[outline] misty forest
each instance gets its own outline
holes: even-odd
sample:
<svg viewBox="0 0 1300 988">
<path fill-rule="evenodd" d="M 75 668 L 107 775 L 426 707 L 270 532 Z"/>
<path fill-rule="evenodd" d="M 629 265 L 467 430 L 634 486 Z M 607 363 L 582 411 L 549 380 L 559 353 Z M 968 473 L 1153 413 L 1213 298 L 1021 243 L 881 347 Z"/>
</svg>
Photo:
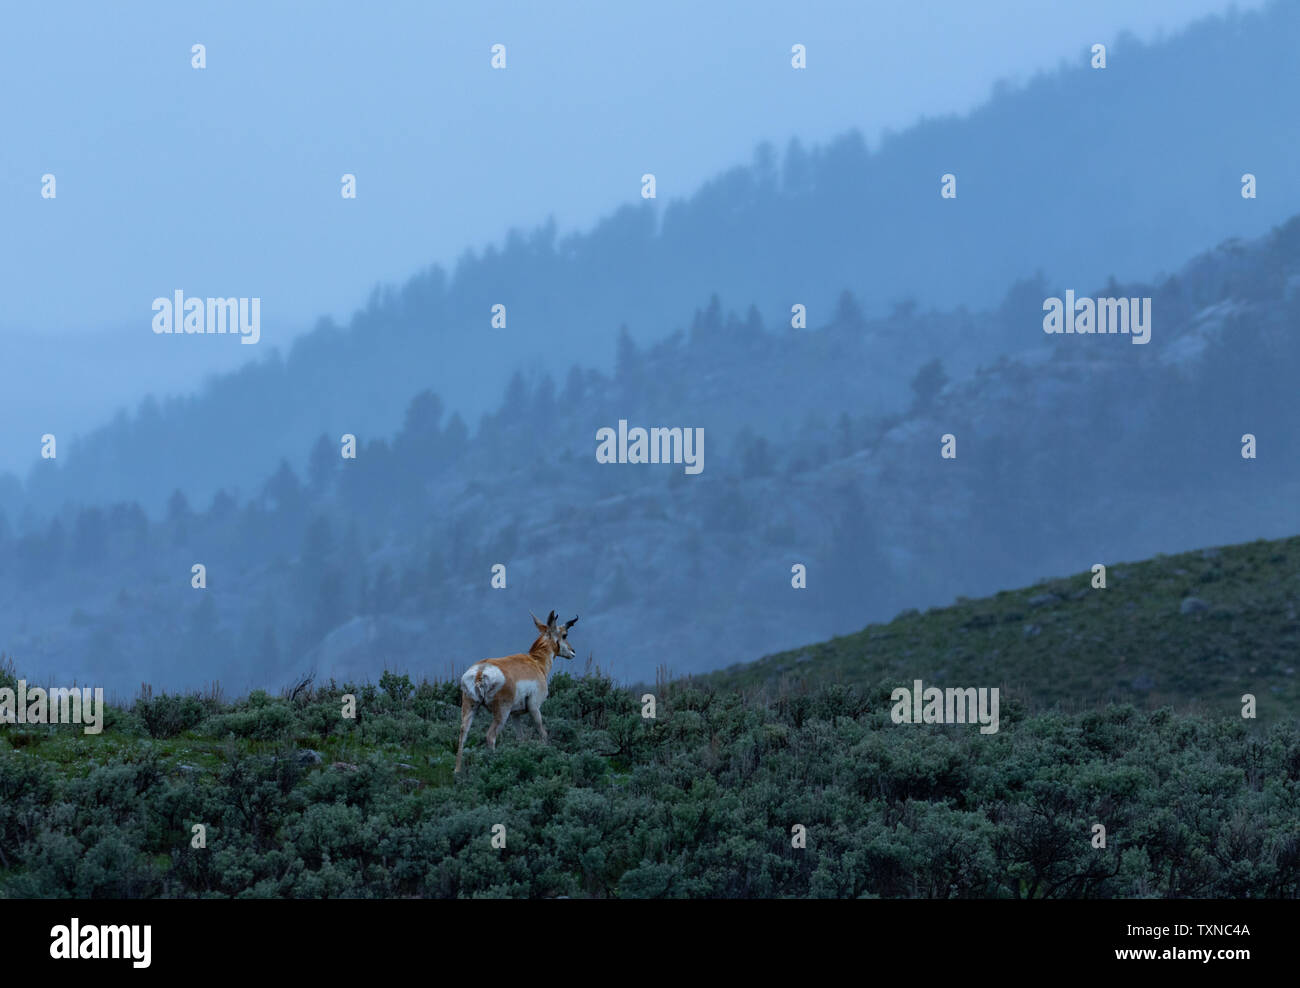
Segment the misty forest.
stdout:
<svg viewBox="0 0 1300 988">
<path fill-rule="evenodd" d="M 1300 7 L 1283 4 L 1202 22 L 1159 42 L 1122 41 L 1114 69 L 1073 65 L 1004 87 L 969 116 L 923 120 L 870 146 L 857 131 L 820 143 L 768 144 L 688 197 L 624 206 L 586 232 L 560 234 L 553 222 L 376 290 L 345 325 L 330 319 L 187 394 L 151 394 L 94 428 L 58 438 L 57 455 L 0 476 L 0 684 L 53 682 L 104 687 L 112 703 L 100 739 L 63 727 L 0 727 L 0 896 L 357 896 L 1294 897 L 1300 893 L 1300 744 L 1295 649 L 1300 642 L 1300 401 L 1300 165 L 1270 103 L 1244 94 L 1297 90 Z M 528 650 L 535 613 L 577 614 L 574 661 L 557 660 L 543 746 L 530 724 L 488 753 L 479 726 L 468 744 L 468 778 L 452 781 L 462 672 L 477 659 Z M 1002 686 L 1001 733 L 890 723 L 889 689 L 916 679 Z M 1045 334 L 1045 299 L 1078 296 L 1150 300 L 1151 336 Z M 699 465 L 600 463 L 598 432 L 621 427 L 700 429 Z M 479 838 L 505 812 L 521 845 L 516 858 L 499 856 Z M 1088 846 L 1087 828 L 1102 816 L 1115 836 L 1103 854 Z M 194 851 L 188 828 L 208 820 L 216 851 Z M 229 339 L 159 337 L 156 346 L 229 345 Z M 807 855 L 791 855 L 790 824 L 808 827 Z M 1242 171 L 1261 174 L 1258 200 L 1240 195 Z M 361 698 L 355 722 L 337 717 L 344 693 Z M 1240 717 L 1242 692 L 1259 696 L 1258 720 Z M 945 172 L 957 174 L 957 199 L 938 195 Z M 1105 590 L 1089 584 L 1093 565 L 1108 567 Z M 646 691 L 661 704 L 652 721 L 640 712 Z"/>
</svg>

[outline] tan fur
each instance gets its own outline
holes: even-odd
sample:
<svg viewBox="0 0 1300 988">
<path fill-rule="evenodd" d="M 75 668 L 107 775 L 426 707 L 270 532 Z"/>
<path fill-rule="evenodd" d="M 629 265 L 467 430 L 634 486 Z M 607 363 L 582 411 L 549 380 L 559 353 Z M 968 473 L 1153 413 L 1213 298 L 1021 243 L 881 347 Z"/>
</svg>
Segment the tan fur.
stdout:
<svg viewBox="0 0 1300 988">
<path fill-rule="evenodd" d="M 526 708 L 536 724 L 543 743 L 547 743 L 547 732 L 543 724 L 540 708 L 548 693 L 548 677 L 560 646 L 557 642 L 555 625 L 548 626 L 533 618 L 540 634 L 528 652 L 482 660 L 478 663 L 474 683 L 480 696 L 485 666 L 493 666 L 504 675 L 505 683 L 487 703 L 481 703 L 462 688 L 461 727 L 455 769 L 456 774 L 461 770 L 464 744 L 469 732 L 475 712 L 480 707 L 486 707 L 494 716 L 486 735 L 488 749 L 494 750 L 497 735 L 511 714 L 520 686 L 526 682 L 533 684 L 533 691 L 526 701 Z M 570 656 L 573 650 L 566 644 Z M 522 725 L 518 726 L 522 737 Z"/>
</svg>

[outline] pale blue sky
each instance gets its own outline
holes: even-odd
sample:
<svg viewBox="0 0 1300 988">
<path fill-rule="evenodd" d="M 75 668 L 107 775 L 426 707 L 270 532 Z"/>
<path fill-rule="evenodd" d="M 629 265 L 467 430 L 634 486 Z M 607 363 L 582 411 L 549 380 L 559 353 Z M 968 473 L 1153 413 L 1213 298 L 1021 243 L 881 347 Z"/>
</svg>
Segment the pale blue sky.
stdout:
<svg viewBox="0 0 1300 988">
<path fill-rule="evenodd" d="M 982 0 L 911 0 L 905 3 L 658 0 L 652 5 L 600 2 L 41 3 L 6 4 L 0 36 L 0 200 L 1 333 L 148 332 L 152 299 L 181 287 L 191 294 L 261 296 L 265 340 L 279 344 L 323 313 L 344 320 L 377 281 L 396 282 L 432 262 L 452 263 L 465 248 L 499 241 L 511 226 L 530 227 L 553 215 L 563 231 L 582 228 L 637 194 L 642 172 L 658 175 L 660 203 L 690 192 L 722 169 L 748 160 L 758 140 L 817 142 L 856 125 L 873 141 L 883 127 L 902 128 L 921 115 L 967 110 L 985 99 L 996 78 L 1023 79 L 1128 30 L 1148 40 L 1230 5 L 1219 0 Z M 342 172 L 358 174 L 359 199 L 345 203 L 337 190 Z M 509 69 L 491 72 L 488 49 L 496 41 L 508 45 Z M 795 41 L 808 45 L 809 70 L 792 72 L 788 52 Z M 57 201 L 39 198 L 40 175 L 57 175 Z M 208 69 L 189 68 L 192 43 L 207 44 Z M 225 348 L 217 362 L 253 357 L 260 348 Z"/>
</svg>

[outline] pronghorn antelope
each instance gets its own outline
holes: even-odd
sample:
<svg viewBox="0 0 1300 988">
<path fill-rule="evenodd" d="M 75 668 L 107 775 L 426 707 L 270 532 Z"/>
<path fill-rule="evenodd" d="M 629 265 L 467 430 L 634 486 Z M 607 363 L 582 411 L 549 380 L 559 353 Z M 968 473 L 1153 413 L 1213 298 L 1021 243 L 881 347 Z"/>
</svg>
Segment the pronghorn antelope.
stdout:
<svg viewBox="0 0 1300 988">
<path fill-rule="evenodd" d="M 529 652 L 482 660 L 471 666 L 461 678 L 462 701 L 461 724 L 455 771 L 460 773 L 464 744 L 477 709 L 486 708 L 493 713 L 493 721 L 485 735 L 489 749 L 494 749 L 497 734 L 511 715 L 527 710 L 533 717 L 544 743 L 548 739 L 539 708 L 548 694 L 548 677 L 555 655 L 572 660 L 576 653 L 567 640 L 567 632 L 578 620 L 577 616 L 563 624 L 558 624 L 556 612 L 552 610 L 545 625 L 529 612 L 539 633 Z"/>
</svg>

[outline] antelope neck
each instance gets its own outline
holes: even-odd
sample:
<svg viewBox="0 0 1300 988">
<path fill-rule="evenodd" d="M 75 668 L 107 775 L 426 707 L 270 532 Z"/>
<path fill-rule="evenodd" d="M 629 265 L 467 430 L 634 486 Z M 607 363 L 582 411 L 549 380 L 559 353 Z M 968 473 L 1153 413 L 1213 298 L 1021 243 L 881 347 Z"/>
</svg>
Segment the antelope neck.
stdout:
<svg viewBox="0 0 1300 988">
<path fill-rule="evenodd" d="M 548 641 L 547 636 L 539 636 L 529 650 L 529 656 L 544 667 L 548 669 L 553 661 L 556 651 L 553 645 Z"/>
</svg>

